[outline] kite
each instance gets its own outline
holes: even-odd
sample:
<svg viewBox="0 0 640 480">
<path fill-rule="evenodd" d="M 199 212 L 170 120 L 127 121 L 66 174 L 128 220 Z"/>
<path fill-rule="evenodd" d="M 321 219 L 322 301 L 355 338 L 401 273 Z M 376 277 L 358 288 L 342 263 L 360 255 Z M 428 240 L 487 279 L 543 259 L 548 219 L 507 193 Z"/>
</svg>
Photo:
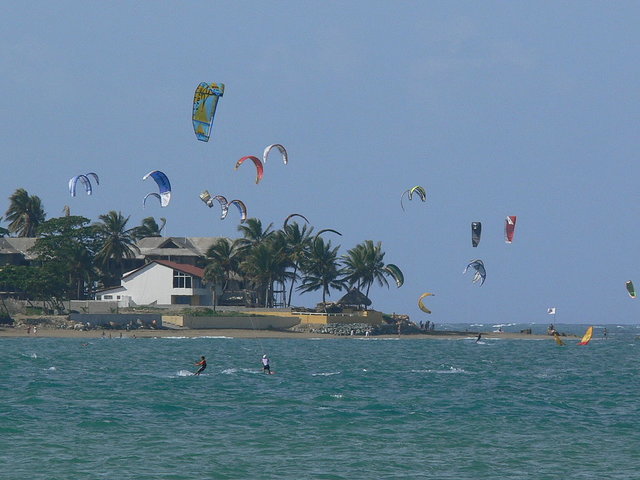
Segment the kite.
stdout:
<svg viewBox="0 0 640 480">
<path fill-rule="evenodd" d="M 481 235 L 481 222 L 472 222 L 471 224 L 472 236 L 472 245 L 473 247 L 477 247 L 480 241 Z"/>
<path fill-rule="evenodd" d="M 161 198 L 160 194 L 153 192 L 146 194 L 143 200 L 143 209 L 146 205 L 146 201 L 149 196 L 157 198 L 160 202 L 162 202 L 162 198 Z"/>
<path fill-rule="evenodd" d="M 394 279 L 396 282 L 398 288 L 402 286 L 404 282 L 404 277 L 402 272 L 396 265 L 392 264 L 388 264 L 382 269 L 391 275 Z"/>
<path fill-rule="evenodd" d="M 636 293 L 635 288 L 632 281 L 630 280 L 626 282 L 626 287 L 630 297 L 632 298 L 636 298 Z"/>
<path fill-rule="evenodd" d="M 241 221 L 239 222 L 243 223 L 246 220 L 247 216 L 247 210 L 245 204 L 240 200 L 236 200 L 229 201 L 228 206 L 233 205 L 235 205 L 238 209 L 240 213 L 241 217 Z M 222 218 L 226 217 L 226 212 L 225 212 L 223 217 Z"/>
<path fill-rule="evenodd" d="M 333 229 L 322 229 L 317 233 L 315 237 L 317 237 L 323 233 L 326 232 L 331 232 L 336 234 L 340 236 L 342 236 L 343 235 L 339 232 Z"/>
<path fill-rule="evenodd" d="M 309 223 L 308 219 L 303 215 L 295 213 L 288 215 L 285 220 L 284 223 L 283 229 L 287 227 L 288 222 L 292 217 L 296 216 L 300 217 L 305 220 L 306 223 Z"/>
<path fill-rule="evenodd" d="M 486 278 L 486 272 L 483 261 L 478 259 L 471 261 L 467 266 L 463 272 L 463 274 L 466 274 L 467 270 L 471 267 L 476 270 L 473 279 L 473 283 L 481 282 L 480 283 L 482 286 Z"/>
<path fill-rule="evenodd" d="M 248 159 L 252 160 L 256 168 L 257 174 L 256 181 L 256 185 L 262 180 L 264 171 L 262 162 L 257 157 L 253 156 L 245 156 L 238 160 L 234 168 L 237 170 L 244 161 Z"/>
<path fill-rule="evenodd" d="M 220 83 L 209 83 L 202 82 L 197 87 L 194 95 L 193 106 L 192 121 L 195 134 L 197 139 L 201 141 L 208 142 L 210 135 L 217 105 L 219 98 L 223 96 L 224 92 L 224 84 Z"/>
<path fill-rule="evenodd" d="M 512 243 L 515 230 L 516 220 L 516 216 L 507 216 L 505 222 L 505 242 L 508 243 Z"/>
<path fill-rule="evenodd" d="M 76 196 L 76 185 L 79 180 L 85 188 L 87 195 L 92 195 L 92 187 L 90 181 L 86 175 L 76 175 L 69 180 L 69 191 L 71 196 L 74 197 Z"/>
<path fill-rule="evenodd" d="M 401 196 L 401 206 L 404 212 L 404 207 L 402 202 L 405 195 L 407 195 L 409 200 L 413 200 L 412 199 L 414 193 L 418 195 L 422 201 L 423 202 L 427 201 L 426 200 L 426 192 L 424 188 L 420 186 L 415 186 L 410 189 L 406 190 Z"/>
<path fill-rule="evenodd" d="M 221 219 L 225 218 L 228 212 L 228 203 L 226 197 L 221 195 L 217 195 L 212 197 L 209 192 L 206 190 L 199 195 L 202 201 L 210 208 L 214 206 L 213 200 L 217 200 L 221 207 Z"/>
<path fill-rule="evenodd" d="M 96 185 L 99 185 L 99 178 L 97 174 L 93 172 L 90 172 L 85 174 L 87 178 L 91 176 L 96 183 Z"/>
<path fill-rule="evenodd" d="M 587 345 L 590 341 L 592 337 L 593 333 L 593 326 L 590 326 L 586 331 L 580 342 L 576 345 Z"/>
<path fill-rule="evenodd" d="M 280 144 L 271 144 L 264 149 L 263 154 L 263 163 L 266 164 L 268 156 L 270 152 L 273 148 L 277 148 L 280 152 L 282 156 L 284 164 L 288 164 L 288 155 L 286 150 L 284 146 Z"/>
<path fill-rule="evenodd" d="M 158 198 L 159 198 L 161 203 L 161 207 L 165 207 L 169 204 L 171 197 L 171 186 L 168 178 L 163 172 L 156 170 L 150 172 L 143 177 L 143 181 L 150 177 L 155 181 L 158 186 L 159 190 Z M 149 195 L 144 198 L 146 199 Z"/>
<path fill-rule="evenodd" d="M 434 294 L 426 292 L 419 297 L 418 301 L 418 305 L 420 309 L 424 312 L 428 314 L 429 314 L 433 313 L 424 305 L 423 300 L 425 297 L 429 296 L 433 296 Z"/>
<path fill-rule="evenodd" d="M 202 201 L 210 208 L 213 207 L 213 203 L 212 198 L 210 194 L 207 190 L 204 190 L 199 196 Z"/>
</svg>

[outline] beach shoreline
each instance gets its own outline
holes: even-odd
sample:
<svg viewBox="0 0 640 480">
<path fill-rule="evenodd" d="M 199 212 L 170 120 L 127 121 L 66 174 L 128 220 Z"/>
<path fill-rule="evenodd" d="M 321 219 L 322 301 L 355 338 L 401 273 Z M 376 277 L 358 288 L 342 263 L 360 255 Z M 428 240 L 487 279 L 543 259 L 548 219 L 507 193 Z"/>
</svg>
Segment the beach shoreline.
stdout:
<svg viewBox="0 0 640 480">
<path fill-rule="evenodd" d="M 472 339 L 477 337 L 478 333 L 482 333 L 482 340 L 500 339 L 521 340 L 555 340 L 552 336 L 546 335 L 503 332 L 478 332 L 438 331 L 414 334 L 393 334 L 369 336 L 336 335 L 313 332 L 300 332 L 280 330 L 219 329 L 160 329 L 112 330 L 93 329 L 89 330 L 78 330 L 59 328 L 50 328 L 39 326 L 36 333 L 28 333 L 26 328 L 0 327 L 0 338 L 84 338 L 88 339 L 103 338 L 146 338 L 187 337 L 191 338 L 204 337 L 254 338 L 265 339 L 269 338 L 280 339 L 365 339 L 369 340 L 380 339 L 427 340 L 449 340 Z M 578 338 L 573 335 L 562 338 Z"/>
</svg>

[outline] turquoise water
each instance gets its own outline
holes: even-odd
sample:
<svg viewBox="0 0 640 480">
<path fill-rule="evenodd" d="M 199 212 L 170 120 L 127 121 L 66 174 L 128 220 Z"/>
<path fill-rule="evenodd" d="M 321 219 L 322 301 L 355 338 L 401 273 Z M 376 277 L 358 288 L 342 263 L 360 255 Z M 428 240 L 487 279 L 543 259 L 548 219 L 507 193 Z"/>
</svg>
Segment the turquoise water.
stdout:
<svg viewBox="0 0 640 480">
<path fill-rule="evenodd" d="M 390 479 L 399 478 L 468 479 L 639 479 L 640 454 L 638 429 L 640 386 L 638 328 L 610 326 L 607 341 L 599 336 L 587 346 L 578 347 L 574 338 L 563 348 L 550 341 L 520 340 L 442 340 L 378 339 L 268 340 L 220 338 L 94 339 L 85 347 L 82 339 L 10 338 L 0 339 L 0 479 L 52 480 L 57 479 Z M 186 376 L 200 355 L 206 355 L 210 365 L 201 377 Z M 276 375 L 262 375 L 259 359 L 264 349 L 269 353 Z"/>
</svg>

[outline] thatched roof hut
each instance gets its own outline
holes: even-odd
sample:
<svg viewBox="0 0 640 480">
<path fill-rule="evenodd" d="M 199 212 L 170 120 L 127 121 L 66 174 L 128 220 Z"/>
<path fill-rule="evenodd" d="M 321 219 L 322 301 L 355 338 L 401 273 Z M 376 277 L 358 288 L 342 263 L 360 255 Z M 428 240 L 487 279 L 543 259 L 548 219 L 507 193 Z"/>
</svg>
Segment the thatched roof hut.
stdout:
<svg viewBox="0 0 640 480">
<path fill-rule="evenodd" d="M 336 302 L 338 305 L 359 307 L 362 306 L 370 306 L 372 303 L 370 299 L 356 288 L 352 288 L 351 290 L 344 295 L 341 299 Z"/>
</svg>

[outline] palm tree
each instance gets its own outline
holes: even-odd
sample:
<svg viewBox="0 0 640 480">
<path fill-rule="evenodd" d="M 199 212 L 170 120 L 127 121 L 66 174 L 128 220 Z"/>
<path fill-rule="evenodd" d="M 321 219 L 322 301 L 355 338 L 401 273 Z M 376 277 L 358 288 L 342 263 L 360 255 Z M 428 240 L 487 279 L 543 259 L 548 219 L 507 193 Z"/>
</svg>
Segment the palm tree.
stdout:
<svg viewBox="0 0 640 480">
<path fill-rule="evenodd" d="M 9 230 L 5 228 L 1 227 L 0 228 L 0 238 L 6 236 L 4 235 L 9 235 Z M 0 222 L 2 222 L 2 216 L 0 216 Z"/>
<path fill-rule="evenodd" d="M 271 229 L 273 224 L 271 223 L 264 229 L 260 220 L 255 218 L 250 218 L 246 220 L 246 224 L 240 224 L 238 227 L 238 231 L 242 232 L 243 238 L 237 239 L 238 247 L 241 251 L 253 246 L 255 246 L 267 240 L 273 233 Z"/>
<path fill-rule="evenodd" d="M 128 229 L 126 227 L 130 217 L 124 217 L 121 212 L 112 211 L 98 217 L 102 222 L 95 225 L 100 239 L 101 246 L 96 255 L 96 261 L 102 268 L 114 276 L 107 281 L 119 281 L 125 259 L 134 258 L 139 251 L 135 243 L 135 237 L 136 227 Z"/>
<path fill-rule="evenodd" d="M 30 196 L 25 189 L 19 188 L 9 197 L 10 205 L 5 214 L 7 220 L 11 222 L 8 226 L 9 232 L 16 233 L 18 237 L 35 237 L 39 225 L 45 221 L 46 213 L 45 215 L 40 198 L 36 196 Z"/>
<path fill-rule="evenodd" d="M 208 260 L 208 263 L 205 268 L 205 280 L 215 283 L 222 283 L 222 292 L 226 291 L 231 274 L 238 272 L 239 259 L 237 243 L 222 238 L 208 248 L 205 255 Z"/>
<path fill-rule="evenodd" d="M 240 265 L 240 270 L 243 275 L 251 281 L 259 296 L 264 299 L 264 306 L 269 307 L 273 306 L 273 284 L 278 281 L 283 282 L 287 277 L 287 268 L 289 264 L 285 253 L 284 242 L 278 239 L 275 235 L 271 241 L 260 243 L 246 250 L 245 258 Z"/>
<path fill-rule="evenodd" d="M 297 222 L 284 226 L 283 235 L 286 242 L 286 250 L 287 256 L 293 268 L 291 275 L 291 282 L 290 286 L 287 306 L 291 305 L 292 294 L 295 283 L 298 278 L 298 272 L 302 260 L 310 247 L 310 236 L 313 230 L 313 226 L 307 229 L 307 225 L 303 225 L 301 229 Z"/>
<path fill-rule="evenodd" d="M 153 217 L 146 217 L 141 221 L 141 225 L 135 229 L 135 238 L 138 239 L 149 237 L 162 237 L 161 231 L 165 227 L 166 223 L 166 218 L 160 218 L 161 222 L 161 226 L 159 226 Z"/>
<path fill-rule="evenodd" d="M 386 277 L 390 273 L 385 270 L 384 257 L 385 253 L 382 251 L 381 242 L 374 243 L 371 239 L 366 241 L 349 250 L 342 258 L 345 274 L 344 281 L 351 286 L 355 285 L 358 290 L 367 289 L 364 293 L 368 296 L 371 285 L 376 281 L 380 286 L 389 285 Z"/>
<path fill-rule="evenodd" d="M 320 237 L 316 237 L 311 243 L 310 248 L 302 262 L 303 279 L 302 284 L 296 289 L 304 293 L 322 289 L 322 301 L 326 304 L 326 296 L 330 294 L 330 289 L 342 290 L 345 286 L 344 282 L 340 277 L 342 273 L 337 256 L 338 248 L 340 247 L 331 248 L 331 241 L 326 242 Z"/>
</svg>

